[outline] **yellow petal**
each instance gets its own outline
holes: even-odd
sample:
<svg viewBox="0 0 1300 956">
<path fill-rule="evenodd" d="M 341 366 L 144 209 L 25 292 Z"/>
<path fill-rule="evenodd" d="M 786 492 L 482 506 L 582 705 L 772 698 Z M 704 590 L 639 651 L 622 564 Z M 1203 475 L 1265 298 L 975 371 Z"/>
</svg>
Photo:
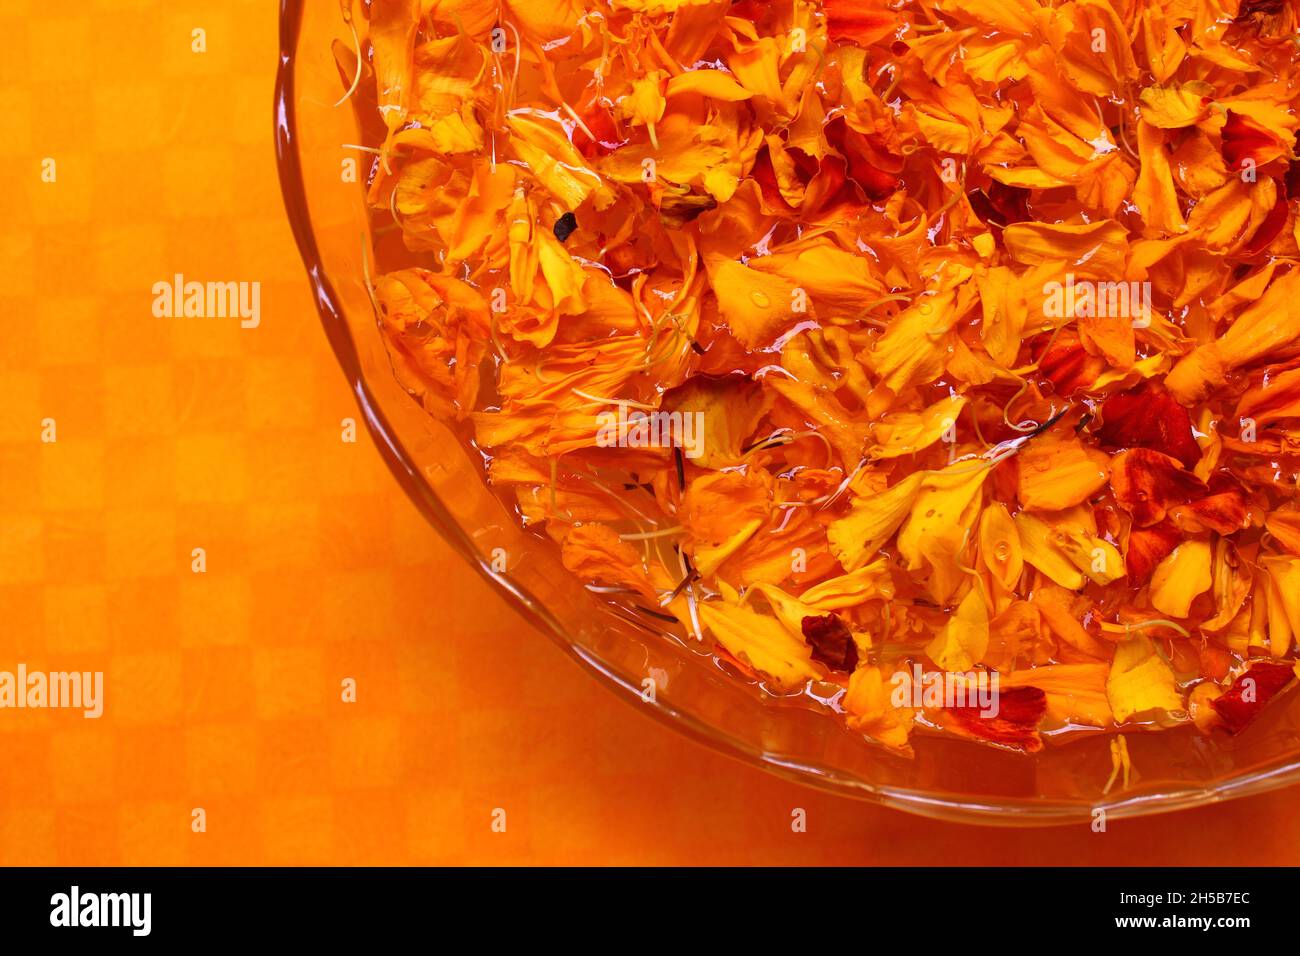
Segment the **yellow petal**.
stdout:
<svg viewBox="0 0 1300 956">
<path fill-rule="evenodd" d="M 979 529 L 979 544 L 981 558 L 991 574 L 1008 591 L 1014 591 L 1023 571 L 1023 554 L 1019 535 L 1014 522 L 1006 508 L 1001 502 L 991 502 L 982 512 Z"/>
<path fill-rule="evenodd" d="M 1190 406 L 1201 401 L 1215 388 L 1222 384 L 1231 369 L 1259 360 L 1291 345 L 1300 335 L 1300 268 L 1275 279 L 1261 297 L 1238 315 L 1221 338 L 1200 347 L 1182 358 L 1169 373 L 1165 383 L 1179 403 Z"/>
<path fill-rule="evenodd" d="M 978 587 L 972 587 L 959 604 L 956 611 L 939 634 L 927 646 L 926 653 L 937 666 L 946 671 L 967 671 L 986 654 L 989 642 L 989 615 L 987 605 Z"/>
<path fill-rule="evenodd" d="M 872 599 L 892 599 L 894 591 L 886 560 L 882 557 L 864 568 L 826 581 L 795 597 L 772 584 L 760 582 L 753 584 L 753 590 L 763 596 L 781 621 L 794 636 L 803 639 L 802 622 L 805 617 L 822 615 L 860 605 Z"/>
<path fill-rule="evenodd" d="M 869 357 L 869 363 L 887 387 L 897 393 L 915 385 L 933 380 L 941 374 L 952 352 L 947 333 L 961 317 L 956 292 L 948 291 L 929 296 L 923 296 L 913 305 L 892 319 L 886 332 L 877 342 Z"/>
<path fill-rule="evenodd" d="M 538 259 L 541 270 L 551 293 L 553 306 L 559 312 L 568 314 L 583 312 L 587 307 L 582 292 L 587 276 L 581 265 L 572 258 L 550 229 L 540 229 L 535 234 L 534 240 L 538 245 Z"/>
<path fill-rule="evenodd" d="M 461 111 L 446 114 L 430 121 L 428 126 L 402 130 L 393 137 L 393 143 L 447 155 L 480 151 L 484 141 L 482 129 L 474 117 L 472 107 L 467 104 Z"/>
<path fill-rule="evenodd" d="M 1152 126 L 1164 129 L 1176 129 L 1194 125 L 1208 115 L 1213 89 L 1208 83 L 1196 81 L 1165 87 L 1154 86 L 1145 88 L 1139 96 L 1142 119 Z"/>
<path fill-rule="evenodd" d="M 1114 8 L 1104 0 L 1075 0 L 1055 8 L 1054 15 L 1045 21 L 1048 43 L 1056 54 L 1061 68 L 1076 88 L 1094 96 L 1110 96 L 1119 85 L 1137 70 L 1129 40 L 1129 30 Z M 1098 45 L 1095 38 L 1100 35 L 1107 38 L 1106 44 Z"/>
<path fill-rule="evenodd" d="M 1153 607 L 1165 614 L 1178 618 L 1185 618 L 1188 614 L 1192 601 L 1211 587 L 1212 580 L 1211 563 L 1212 551 L 1208 540 L 1190 539 L 1180 544 L 1157 565 L 1152 575 L 1150 586 L 1150 601 Z"/>
<path fill-rule="evenodd" d="M 1186 54 L 1186 45 L 1175 29 L 1176 24 L 1166 18 L 1164 10 L 1157 7 L 1148 7 L 1142 14 L 1142 33 L 1147 62 L 1153 75 L 1159 82 L 1164 83 L 1175 73 Z"/>
<path fill-rule="evenodd" d="M 874 555 L 902 523 L 910 511 L 924 476 L 919 472 L 914 472 L 893 486 L 868 497 L 858 497 L 853 500 L 849 514 L 831 523 L 827 530 L 830 549 L 846 570 L 853 570 Z"/>
<path fill-rule="evenodd" d="M 1053 542 L 1053 528 L 1045 520 L 1023 511 L 1015 514 L 1014 521 L 1023 550 L 1024 561 L 1041 572 L 1057 584 L 1070 590 L 1077 590 L 1084 585 L 1084 576 L 1075 565 Z"/>
<path fill-rule="evenodd" d="M 667 83 L 666 96 L 670 99 L 675 96 L 692 93 L 696 93 L 712 99 L 734 102 L 751 98 L 753 94 L 740 85 L 730 74 L 714 69 L 699 69 L 685 72 L 671 78 Z"/>
<path fill-rule="evenodd" d="M 1013 366 L 1021 345 L 1022 333 L 1028 317 L 1028 310 L 1016 273 L 1005 266 L 990 268 L 986 274 L 977 274 L 976 282 L 979 289 L 982 313 L 981 335 L 985 347 L 994 360 L 1007 367 Z"/>
<path fill-rule="evenodd" d="M 435 121 L 450 114 L 460 114 L 469 126 L 478 127 L 473 108 L 477 93 L 476 88 L 485 71 L 487 55 L 483 45 L 471 41 L 466 34 L 456 34 L 424 42 L 415 50 L 415 83 L 413 100 L 410 105 L 411 117 L 427 128 Z"/>
<path fill-rule="evenodd" d="M 886 558 L 882 557 L 872 563 L 854 571 L 827 580 L 800 594 L 800 600 L 822 613 L 848 608 L 876 598 L 893 598 L 893 587 Z"/>
<path fill-rule="evenodd" d="M 652 71 L 645 76 L 633 81 L 631 93 L 622 99 L 620 103 L 623 113 L 631 122 L 632 126 L 644 126 L 648 128 L 652 144 L 657 148 L 659 146 L 655 126 L 663 117 L 666 107 L 666 103 L 661 87 L 663 74 L 659 71 Z"/>
<path fill-rule="evenodd" d="M 791 595 L 775 585 L 765 582 L 758 582 L 752 585 L 752 590 L 761 595 L 768 603 L 777 618 L 790 634 L 803 641 L 802 622 L 804 618 L 822 613 L 815 608 L 805 603 L 798 597 Z"/>
<path fill-rule="evenodd" d="M 505 4 L 525 35 L 537 41 L 548 42 L 570 36 L 577 29 L 580 18 L 586 14 L 582 3 L 577 0 L 504 0 Z"/>
<path fill-rule="evenodd" d="M 518 115 L 508 115 L 507 122 L 513 134 L 509 140 L 518 157 L 531 171 L 533 175 L 561 204 L 565 210 L 574 210 L 591 195 L 597 208 L 603 208 L 613 201 L 613 194 L 597 173 L 590 169 L 582 156 L 555 125 Z"/>
<path fill-rule="evenodd" d="M 697 571 L 707 577 L 713 575 L 721 564 L 740 550 L 764 523 L 761 519 L 752 519 L 743 525 L 732 535 L 716 546 L 702 545 L 697 546 L 693 555 Z"/>
<path fill-rule="evenodd" d="M 928 563 L 931 569 L 926 585 L 931 596 L 940 604 L 946 603 L 966 576 L 957 557 L 966 544 L 979 512 L 983 485 L 992 469 L 969 461 L 959 461 L 936 474 L 927 475 L 923 480 L 907 521 L 897 536 L 899 552 L 907 559 L 908 570 L 918 571 Z"/>
<path fill-rule="evenodd" d="M 447 230 L 448 258 L 453 261 L 464 261 L 486 247 L 490 248 L 498 239 L 501 227 L 501 210 L 510 203 L 515 183 L 514 168 L 500 163 L 494 171 L 489 165 L 475 170 L 468 195 L 450 217 Z"/>
<path fill-rule="evenodd" d="M 702 467 L 715 470 L 742 463 L 745 444 L 770 404 L 770 394 L 756 383 L 719 380 L 700 376 L 692 379 L 664 397 L 663 409 L 670 413 L 677 412 L 684 416 L 701 416 L 704 430 L 698 437 L 698 455 L 692 455 L 692 449 L 685 449 L 686 454 Z"/>
<path fill-rule="evenodd" d="M 1087 598 L 1080 598 L 1061 587 L 1054 585 L 1044 585 L 1036 588 L 1031 596 L 1046 624 L 1057 638 L 1082 653 L 1103 660 L 1112 656 L 1112 646 L 1102 642 L 1087 631 L 1079 621 L 1088 608 Z"/>
<path fill-rule="evenodd" d="M 1221 721 L 1217 712 L 1212 706 L 1212 702 L 1222 696 L 1223 690 L 1211 681 L 1207 680 L 1196 685 L 1189 694 L 1188 703 L 1189 715 L 1192 721 L 1201 732 L 1207 733 Z"/>
<path fill-rule="evenodd" d="M 658 147 L 648 142 L 627 144 L 601 161 L 600 170 L 616 181 L 643 188 L 648 174 L 655 184 L 672 183 L 683 187 L 704 186 L 718 202 L 725 202 L 734 193 L 741 169 L 738 136 L 734 123 L 702 124 L 686 112 L 668 111 L 656 128 Z M 754 131 L 761 138 L 761 131 Z"/>
<path fill-rule="evenodd" d="M 1106 585 L 1126 575 L 1124 559 L 1116 547 L 1104 539 L 1086 532 L 1066 529 L 1053 532 L 1051 542 L 1079 571 L 1097 584 Z"/>
<path fill-rule="evenodd" d="M 1213 572 L 1213 593 L 1216 610 L 1215 616 L 1200 625 L 1203 631 L 1219 631 L 1229 626 L 1237 616 L 1246 599 L 1250 595 L 1253 584 L 1253 568 L 1241 558 L 1232 542 L 1226 538 L 1220 538 L 1214 547 Z"/>
<path fill-rule="evenodd" d="M 1250 219 L 1252 210 L 1252 195 L 1256 189 L 1274 189 L 1273 180 L 1265 179 L 1253 187 L 1234 175 L 1224 186 L 1205 197 L 1193 207 L 1188 216 L 1188 226 L 1206 246 L 1215 251 L 1225 250 L 1237 243 Z"/>
<path fill-rule="evenodd" d="M 1173 671 L 1157 653 L 1151 639 L 1144 635 L 1132 635 L 1117 645 L 1106 684 L 1107 696 L 1117 723 L 1122 723 L 1134 717 L 1159 716 L 1159 712 L 1177 713 L 1183 710 L 1183 702 L 1177 690 Z"/>
<path fill-rule="evenodd" d="M 463 29 L 469 36 L 481 39 L 487 36 L 493 26 L 497 25 L 500 14 L 500 0 L 422 0 L 422 8 L 424 15 L 434 22 L 442 23 L 454 28 Z"/>
<path fill-rule="evenodd" d="M 818 307 L 827 306 L 847 314 L 855 314 L 862 308 L 863 302 L 884 295 L 885 289 L 872 274 L 866 257 L 846 251 L 824 237 L 786 244 L 773 254 L 750 259 L 749 266 L 755 271 L 780 276 L 806 292 Z"/>
<path fill-rule="evenodd" d="M 765 676 L 780 690 L 793 690 L 819 675 L 811 660 L 811 649 L 801 640 L 796 638 L 777 620 L 749 609 L 718 602 L 706 602 L 699 606 L 700 620 L 714 637 L 727 651 Z"/>
<path fill-rule="evenodd" d="M 1269 650 L 1275 658 L 1281 658 L 1289 652 L 1295 635 L 1300 632 L 1300 559 L 1288 556 L 1271 556 L 1261 560 L 1261 565 L 1267 576 L 1269 584 L 1268 603 Z"/>
<path fill-rule="evenodd" d="M 952 395 L 939 401 L 918 413 L 899 412 L 889 415 L 874 427 L 875 444 L 867 450 L 869 457 L 876 459 L 888 459 L 916 453 L 928 447 L 947 433 L 952 436 L 957 419 L 968 400 L 964 396 Z"/>
</svg>

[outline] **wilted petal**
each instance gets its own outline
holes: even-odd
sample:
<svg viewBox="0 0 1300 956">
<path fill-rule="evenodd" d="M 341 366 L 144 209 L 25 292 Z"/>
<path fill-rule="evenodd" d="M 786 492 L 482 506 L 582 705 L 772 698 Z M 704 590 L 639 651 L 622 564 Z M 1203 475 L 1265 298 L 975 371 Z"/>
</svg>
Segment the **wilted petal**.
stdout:
<svg viewBox="0 0 1300 956">
<path fill-rule="evenodd" d="M 1265 662 L 1255 662 L 1233 684 L 1224 694 L 1209 702 L 1231 733 L 1238 734 L 1257 718 L 1266 704 L 1289 686 L 1296 676 L 1293 667 L 1288 664 Z"/>
</svg>

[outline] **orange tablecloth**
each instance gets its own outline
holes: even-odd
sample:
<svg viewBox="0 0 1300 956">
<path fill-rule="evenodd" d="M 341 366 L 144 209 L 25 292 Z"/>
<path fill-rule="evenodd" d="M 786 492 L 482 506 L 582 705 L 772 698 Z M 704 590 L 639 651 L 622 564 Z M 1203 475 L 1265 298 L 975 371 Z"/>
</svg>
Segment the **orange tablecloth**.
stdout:
<svg viewBox="0 0 1300 956">
<path fill-rule="evenodd" d="M 340 420 L 356 412 L 319 327 L 280 203 L 271 138 L 271 96 L 277 44 L 276 5 L 268 0 L 85 0 L 0 12 L 6 55 L 0 78 L 0 316 L 0 666 L 105 671 L 105 715 L 94 721 L 66 711 L 0 710 L 0 864 L 1294 864 L 1300 831 L 1293 791 L 1108 828 L 1016 832 L 938 824 L 784 783 L 687 742 L 604 691 L 519 620 L 422 522 L 388 476 L 368 440 L 341 442 Z M 151 286 L 180 272 L 194 278 L 262 282 L 262 325 L 242 331 L 234 321 L 154 318 Z M 207 53 L 190 52 L 193 28 L 206 29 Z M 790 831 L 794 807 L 807 810 L 807 833 Z M 191 571 L 192 549 L 206 549 L 207 572 Z M 356 679 L 357 702 L 342 702 L 340 684 Z M 42 420 L 54 419 L 57 442 L 42 442 Z M 492 832 L 494 809 L 506 809 L 506 832 Z M 205 810 L 206 832 L 192 831 L 193 810 Z M 55 159 L 56 181 L 42 181 L 44 159 Z"/>
</svg>

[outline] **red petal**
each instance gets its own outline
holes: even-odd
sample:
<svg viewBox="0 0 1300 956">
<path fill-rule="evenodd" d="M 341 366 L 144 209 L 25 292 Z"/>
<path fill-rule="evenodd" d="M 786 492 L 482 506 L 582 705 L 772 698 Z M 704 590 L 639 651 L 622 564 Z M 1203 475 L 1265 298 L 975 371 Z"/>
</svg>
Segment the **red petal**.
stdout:
<svg viewBox="0 0 1300 956">
<path fill-rule="evenodd" d="M 1037 687 L 1018 687 L 996 691 L 995 698 L 998 708 L 996 716 L 984 717 L 978 704 L 944 708 L 952 729 L 982 739 L 1035 752 L 1043 747 L 1037 728 L 1047 708 L 1046 693 Z"/>
<path fill-rule="evenodd" d="M 1140 447 L 1153 449 L 1176 459 L 1186 468 L 1191 468 L 1201 459 L 1201 451 L 1193 436 L 1192 423 L 1188 411 L 1163 389 L 1147 387 L 1114 395 L 1106 400 L 1102 407 L 1102 425 L 1095 433 L 1103 443 L 1122 448 Z"/>
<path fill-rule="evenodd" d="M 1029 191 L 1023 188 L 1008 186 L 994 180 L 986 190 L 975 189 L 966 194 L 972 209 L 983 222 L 999 227 L 1031 219 L 1027 204 Z"/>
<path fill-rule="evenodd" d="M 899 178 L 894 174 L 875 164 L 882 161 L 880 157 L 886 157 L 892 165 L 896 161 L 869 138 L 848 127 L 842 117 L 838 117 L 824 126 L 828 141 L 845 160 L 848 167 L 848 177 L 859 185 L 870 200 L 881 200 L 893 194 L 899 186 Z"/>
<path fill-rule="evenodd" d="M 1288 686 L 1295 676 L 1291 664 L 1267 662 L 1260 662 L 1251 665 L 1248 670 L 1238 677 L 1229 690 L 1210 703 L 1224 722 L 1228 731 L 1233 734 L 1239 733 L 1255 719 L 1267 702 Z"/>
<path fill-rule="evenodd" d="M 812 658 L 835 671 L 852 672 L 858 663 L 858 651 L 849 629 L 839 617 L 833 613 L 822 616 L 805 616 L 801 622 L 803 636 L 812 649 Z"/>
<path fill-rule="evenodd" d="M 1030 220 L 1032 218 L 1028 209 L 1029 190 L 992 181 L 988 189 L 988 197 L 995 210 L 1003 217 L 1003 221 L 1008 224 Z"/>
<path fill-rule="evenodd" d="M 1206 486 L 1194 473 L 1184 470 L 1175 458 L 1150 449 L 1138 448 L 1123 452 L 1111 460 L 1111 484 L 1117 503 L 1132 515 L 1136 528 L 1148 527 L 1162 520 L 1170 506 L 1185 503 L 1195 498 L 1203 497 L 1209 492 Z"/>
<path fill-rule="evenodd" d="M 823 7 L 826 17 L 829 37 L 833 40 L 847 40 L 865 47 L 895 33 L 899 16 L 880 2 L 873 3 L 862 0 L 824 0 Z"/>
</svg>

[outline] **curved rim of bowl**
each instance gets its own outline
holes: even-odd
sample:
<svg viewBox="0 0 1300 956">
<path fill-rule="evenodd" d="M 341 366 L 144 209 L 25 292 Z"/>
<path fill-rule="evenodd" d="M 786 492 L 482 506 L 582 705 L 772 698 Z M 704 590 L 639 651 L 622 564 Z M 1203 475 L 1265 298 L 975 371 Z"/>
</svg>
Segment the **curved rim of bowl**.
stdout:
<svg viewBox="0 0 1300 956">
<path fill-rule="evenodd" d="M 1099 809 L 1117 819 L 1185 809 L 1261 793 L 1300 781 L 1300 757 L 1289 764 L 1229 778 L 1214 785 L 1131 795 L 1094 803 L 1043 800 L 976 801 L 911 789 L 876 786 L 830 767 L 773 754 L 738 739 L 678 708 L 662 694 L 651 703 L 643 701 L 639 678 L 627 674 L 571 640 L 562 624 L 529 592 L 495 570 L 478 555 L 467 535 L 427 483 L 376 401 L 361 370 L 358 354 L 338 297 L 322 265 L 312 226 L 297 148 L 294 63 L 305 0 L 280 0 L 280 50 L 274 93 L 275 146 L 280 185 L 293 235 L 310 281 L 321 323 L 382 459 L 417 509 L 462 559 L 469 563 L 518 613 L 619 698 L 651 713 L 659 722 L 720 753 L 799 784 L 925 816 L 954 822 L 1012 826 L 1052 826 L 1088 822 Z"/>
</svg>

